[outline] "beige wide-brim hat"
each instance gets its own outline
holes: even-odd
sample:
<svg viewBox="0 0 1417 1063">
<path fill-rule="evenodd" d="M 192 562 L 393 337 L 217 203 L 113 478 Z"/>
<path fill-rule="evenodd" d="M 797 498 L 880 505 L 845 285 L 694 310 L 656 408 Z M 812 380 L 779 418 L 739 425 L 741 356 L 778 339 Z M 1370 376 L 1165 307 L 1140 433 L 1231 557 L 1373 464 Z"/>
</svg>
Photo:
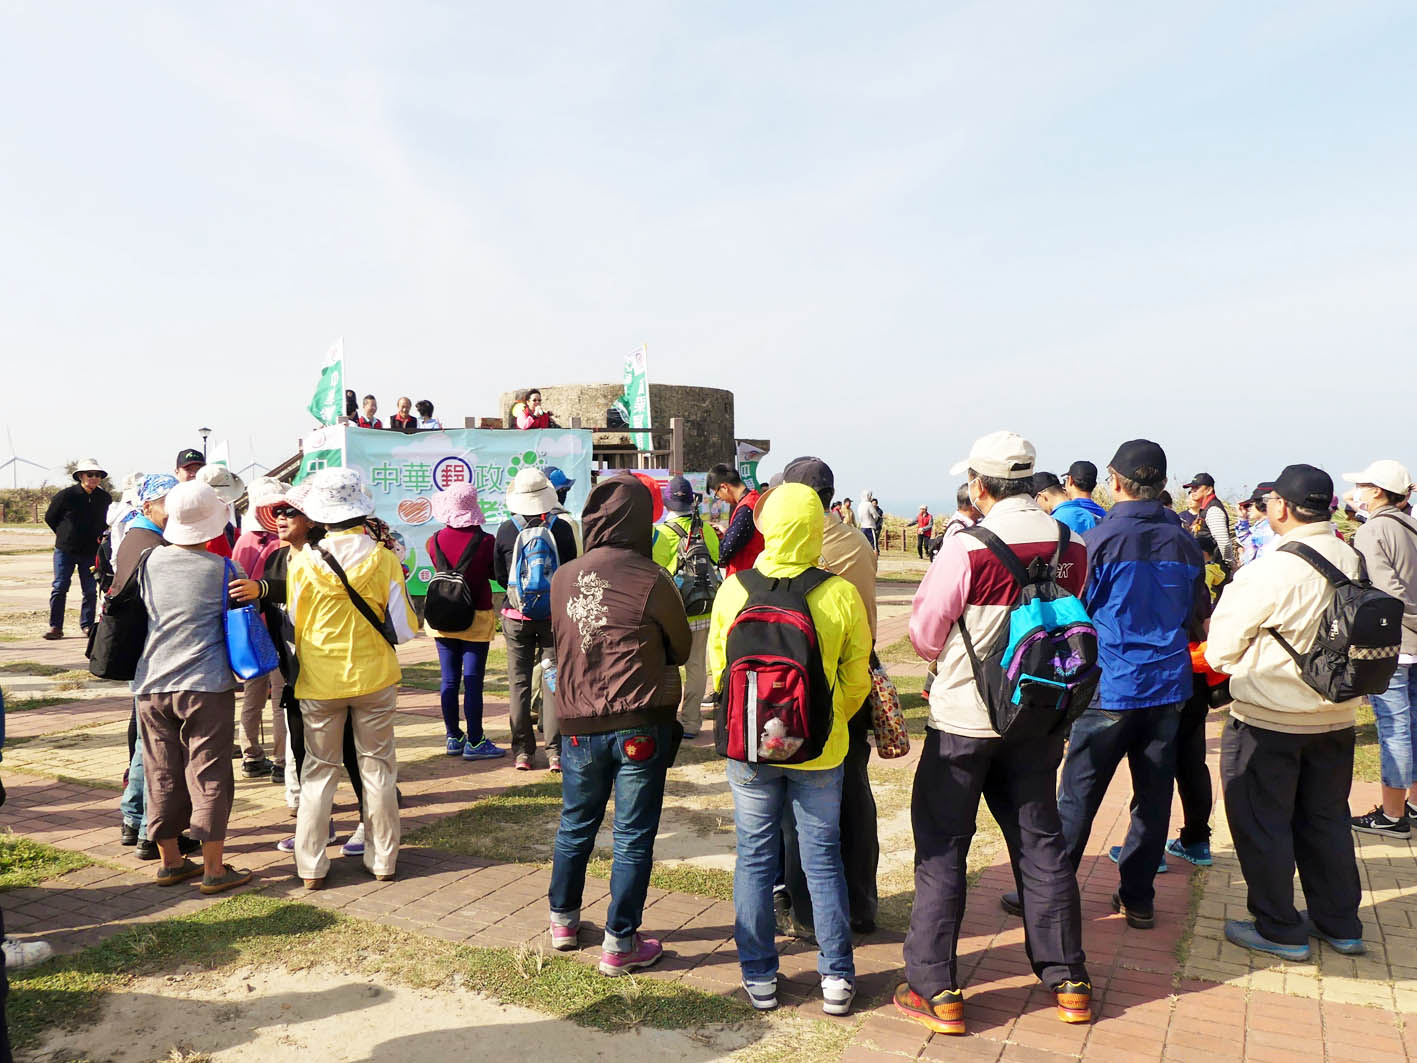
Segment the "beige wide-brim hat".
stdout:
<svg viewBox="0 0 1417 1063">
<path fill-rule="evenodd" d="M 1355 484 L 1371 484 L 1391 493 L 1405 496 L 1411 493 L 1413 486 L 1412 478 L 1408 469 L 1398 461 L 1391 459 L 1383 459 L 1374 462 L 1360 472 L 1351 472 L 1342 474 L 1344 479 Z"/>
<path fill-rule="evenodd" d="M 287 502 L 317 524 L 335 524 L 374 514 L 375 505 L 372 493 L 357 469 L 341 468 L 327 468 L 318 471 L 300 484 L 287 490 Z"/>
<path fill-rule="evenodd" d="M 217 464 L 209 464 L 202 467 L 197 474 L 197 480 L 210 486 L 226 504 L 233 503 L 247 492 L 243 479 L 223 465 Z"/>
<path fill-rule="evenodd" d="M 107 477 L 107 471 L 93 458 L 85 458 L 78 462 L 73 472 L 73 479 L 78 482 L 82 473 L 89 472 L 96 472 L 102 477 Z"/>
<path fill-rule="evenodd" d="M 558 505 L 557 493 L 545 475 L 539 469 L 525 468 L 517 472 L 512 485 L 505 495 L 505 506 L 511 513 L 522 516 L 545 515 Z"/>
<path fill-rule="evenodd" d="M 167 523 L 162 536 L 173 545 L 186 546 L 204 544 L 222 535 L 227 524 L 227 505 L 212 487 L 198 480 L 176 484 L 166 496 Z"/>
<path fill-rule="evenodd" d="M 242 521 L 242 531 L 258 532 L 263 531 L 275 533 L 276 529 L 274 517 L 270 512 L 271 508 L 285 500 L 286 484 L 272 477 L 258 477 L 249 485 L 247 493 L 248 507 Z"/>
</svg>

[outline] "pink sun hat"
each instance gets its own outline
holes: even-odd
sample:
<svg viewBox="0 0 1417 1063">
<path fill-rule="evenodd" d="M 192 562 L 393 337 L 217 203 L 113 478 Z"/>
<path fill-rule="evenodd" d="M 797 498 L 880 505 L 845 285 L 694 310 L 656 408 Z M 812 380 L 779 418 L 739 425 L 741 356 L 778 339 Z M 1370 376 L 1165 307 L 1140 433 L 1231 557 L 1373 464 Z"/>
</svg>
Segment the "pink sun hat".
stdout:
<svg viewBox="0 0 1417 1063">
<path fill-rule="evenodd" d="M 462 483 L 453 485 L 437 494 L 432 500 L 433 517 L 451 528 L 464 528 L 485 525 L 486 518 L 480 506 L 476 488 L 469 484 Z"/>
</svg>

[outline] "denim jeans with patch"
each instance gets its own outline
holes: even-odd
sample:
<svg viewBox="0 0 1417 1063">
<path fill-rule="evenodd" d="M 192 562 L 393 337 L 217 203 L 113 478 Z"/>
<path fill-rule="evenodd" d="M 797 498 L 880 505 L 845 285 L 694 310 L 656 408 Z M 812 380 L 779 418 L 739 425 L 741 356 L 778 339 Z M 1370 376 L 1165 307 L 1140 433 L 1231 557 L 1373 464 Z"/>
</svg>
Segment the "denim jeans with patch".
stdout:
<svg viewBox="0 0 1417 1063">
<path fill-rule="evenodd" d="M 142 751 L 141 720 L 138 720 L 138 739 L 131 757 L 127 783 L 120 802 L 120 810 L 124 824 L 137 830 L 140 839 L 146 840 L 147 819 L 146 815 Z"/>
<path fill-rule="evenodd" d="M 1406 790 L 1417 781 L 1417 714 L 1417 665 L 1399 665 L 1386 691 L 1370 697 L 1379 739 L 1381 781 L 1383 786 Z"/>
<path fill-rule="evenodd" d="M 795 820 L 801 863 L 811 897 L 814 927 L 819 945 L 818 971 L 823 977 L 834 976 L 855 981 L 845 873 L 841 854 L 840 831 L 843 767 L 811 771 L 760 763 L 756 765 L 729 759 L 726 770 L 733 796 L 737 847 L 734 881 L 735 937 L 742 974 L 746 981 L 765 982 L 774 979 L 778 970 L 772 890 L 778 871 L 784 809 L 790 805 Z"/>
<path fill-rule="evenodd" d="M 666 775 L 677 749 L 677 724 L 669 723 L 591 735 L 563 736 L 561 746 L 563 807 L 554 845 L 553 867 L 548 897 L 552 922 L 566 927 L 579 924 L 586 869 L 610 796 L 614 791 L 613 862 L 610 883 L 611 894 L 602 947 L 613 952 L 631 951 L 642 918 L 653 860 L 653 847 L 660 820 Z"/>
</svg>

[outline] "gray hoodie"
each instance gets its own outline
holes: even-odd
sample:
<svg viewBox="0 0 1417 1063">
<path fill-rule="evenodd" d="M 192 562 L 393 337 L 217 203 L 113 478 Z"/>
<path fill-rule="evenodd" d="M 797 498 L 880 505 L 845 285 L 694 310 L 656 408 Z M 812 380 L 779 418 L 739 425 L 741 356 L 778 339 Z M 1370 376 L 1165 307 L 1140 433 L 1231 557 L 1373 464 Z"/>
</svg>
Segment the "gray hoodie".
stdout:
<svg viewBox="0 0 1417 1063">
<path fill-rule="evenodd" d="M 1401 652 L 1405 656 L 1417 656 L 1417 521 L 1393 507 L 1383 507 L 1372 514 L 1368 520 L 1356 533 L 1353 544 L 1365 561 L 1371 581 L 1376 588 L 1402 600 L 1404 604 L 1403 630 Z"/>
</svg>

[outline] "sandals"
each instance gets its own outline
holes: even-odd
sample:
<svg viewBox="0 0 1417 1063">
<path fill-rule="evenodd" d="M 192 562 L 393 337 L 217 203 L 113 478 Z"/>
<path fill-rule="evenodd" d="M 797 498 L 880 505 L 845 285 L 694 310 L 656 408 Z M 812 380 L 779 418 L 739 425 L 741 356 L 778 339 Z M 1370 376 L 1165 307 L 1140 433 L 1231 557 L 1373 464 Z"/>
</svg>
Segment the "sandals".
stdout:
<svg viewBox="0 0 1417 1063">
<path fill-rule="evenodd" d="M 203 866 L 185 858 L 182 864 L 171 868 L 165 866 L 159 869 L 156 876 L 157 886 L 173 886 L 197 876 L 203 874 Z"/>
<path fill-rule="evenodd" d="M 207 895 L 217 894 L 240 886 L 250 882 L 253 876 L 252 872 L 247 869 L 236 869 L 230 864 L 223 864 L 223 874 L 217 877 L 205 876 L 200 886 L 200 893 Z"/>
</svg>

